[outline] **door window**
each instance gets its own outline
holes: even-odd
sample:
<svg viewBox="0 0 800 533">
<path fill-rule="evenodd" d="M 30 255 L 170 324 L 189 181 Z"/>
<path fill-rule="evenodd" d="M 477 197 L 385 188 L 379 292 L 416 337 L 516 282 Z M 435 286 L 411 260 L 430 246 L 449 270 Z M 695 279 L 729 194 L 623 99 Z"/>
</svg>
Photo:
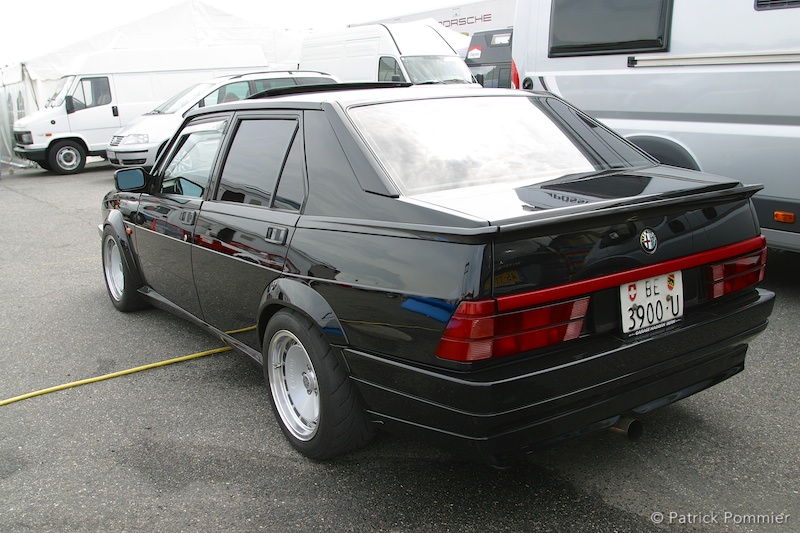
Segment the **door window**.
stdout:
<svg viewBox="0 0 800 533">
<path fill-rule="evenodd" d="M 167 163 L 162 178 L 161 192 L 167 194 L 175 194 L 192 197 L 202 197 L 209 184 L 212 169 L 224 130 L 226 121 L 218 121 L 191 125 L 184 129 L 178 141 L 177 147 Z"/>
<path fill-rule="evenodd" d="M 94 78 L 82 78 L 72 94 L 74 109 L 77 110 L 104 105 L 111 103 L 111 93 L 109 81 L 107 77 L 98 77 Z"/>
<path fill-rule="evenodd" d="M 217 197 L 220 201 L 232 202 L 271 207 L 276 186 L 282 173 L 297 176 L 298 171 L 302 186 L 302 175 L 301 166 L 296 159 L 303 156 L 293 150 L 294 158 L 289 158 L 290 147 L 298 129 L 298 121 L 290 119 L 249 119 L 241 121 L 238 127 L 223 169 Z M 296 203 L 296 186 L 290 195 Z"/>
<path fill-rule="evenodd" d="M 388 81 L 386 82 L 399 81 L 403 82 L 406 81 L 398 62 L 395 58 L 387 56 L 379 58 L 379 64 L 378 81 Z"/>
</svg>

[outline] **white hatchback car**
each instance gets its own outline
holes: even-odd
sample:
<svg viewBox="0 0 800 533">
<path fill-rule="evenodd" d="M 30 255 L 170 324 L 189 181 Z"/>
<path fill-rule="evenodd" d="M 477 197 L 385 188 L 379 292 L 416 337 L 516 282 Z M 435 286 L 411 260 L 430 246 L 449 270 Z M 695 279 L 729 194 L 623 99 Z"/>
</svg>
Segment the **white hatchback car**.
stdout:
<svg viewBox="0 0 800 533">
<path fill-rule="evenodd" d="M 106 152 L 107 159 L 116 168 L 138 167 L 152 168 L 159 153 L 180 125 L 189 110 L 243 99 L 268 89 L 288 86 L 338 83 L 338 78 L 318 71 L 267 71 L 219 77 L 190 86 L 161 104 L 153 110 L 138 117 L 114 133 Z"/>
</svg>

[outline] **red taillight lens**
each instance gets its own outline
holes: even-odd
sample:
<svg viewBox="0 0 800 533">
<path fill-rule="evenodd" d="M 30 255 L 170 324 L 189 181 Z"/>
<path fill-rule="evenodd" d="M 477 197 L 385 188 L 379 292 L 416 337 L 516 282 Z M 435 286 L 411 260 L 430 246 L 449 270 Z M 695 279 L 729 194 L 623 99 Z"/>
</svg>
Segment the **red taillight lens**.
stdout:
<svg viewBox="0 0 800 533">
<path fill-rule="evenodd" d="M 499 313 L 498 308 L 498 301 L 494 299 L 462 302 L 449 321 L 437 350 L 437 356 L 441 358 L 467 362 L 507 356 L 548 346 L 576 338 L 580 335 L 589 303 L 589 296 L 575 300 Z"/>
<path fill-rule="evenodd" d="M 757 284 L 764 279 L 766 265 L 767 249 L 764 248 L 756 252 L 706 266 L 705 271 L 707 291 L 707 297 L 713 299 L 732 293 Z"/>
</svg>

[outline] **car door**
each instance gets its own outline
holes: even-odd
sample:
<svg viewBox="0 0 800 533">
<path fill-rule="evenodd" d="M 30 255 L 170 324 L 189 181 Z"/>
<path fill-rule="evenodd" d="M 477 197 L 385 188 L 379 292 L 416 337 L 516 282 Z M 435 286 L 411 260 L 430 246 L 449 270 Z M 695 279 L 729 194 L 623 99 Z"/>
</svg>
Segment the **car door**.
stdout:
<svg viewBox="0 0 800 533">
<path fill-rule="evenodd" d="M 72 102 L 72 109 L 68 116 L 70 131 L 82 134 L 86 141 L 90 150 L 104 149 L 113 135 L 121 126 L 117 105 L 113 98 L 112 86 L 109 77 L 103 76 L 87 77 L 80 79 L 71 92 Z"/>
<path fill-rule="evenodd" d="M 286 253 L 305 198 L 305 169 L 300 114 L 247 113 L 238 115 L 232 126 L 232 139 L 222 167 L 215 195 L 201 206 L 196 228 L 196 236 L 192 259 L 194 277 L 201 306 L 205 320 L 223 331 L 244 330 L 237 338 L 257 351 L 261 351 L 255 331 L 258 310 L 263 292 L 269 284 L 291 266 L 286 264 Z"/>
<path fill-rule="evenodd" d="M 189 123 L 178 136 L 170 153 L 155 172 L 155 194 L 143 194 L 136 217 L 136 243 L 141 271 L 147 284 L 159 294 L 195 316 L 201 316 L 191 268 L 191 246 L 195 239 L 195 228 L 197 217 L 210 183 L 227 119 L 218 117 Z"/>
</svg>

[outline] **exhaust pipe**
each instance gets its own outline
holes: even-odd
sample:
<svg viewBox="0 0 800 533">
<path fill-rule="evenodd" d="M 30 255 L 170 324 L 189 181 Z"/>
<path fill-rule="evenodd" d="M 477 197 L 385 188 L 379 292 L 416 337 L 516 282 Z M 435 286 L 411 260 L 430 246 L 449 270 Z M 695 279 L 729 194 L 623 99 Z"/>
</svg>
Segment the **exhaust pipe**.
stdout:
<svg viewBox="0 0 800 533">
<path fill-rule="evenodd" d="M 643 430 L 643 424 L 638 419 L 622 416 L 608 429 L 614 434 L 627 439 L 632 442 L 637 440 L 641 437 Z"/>
</svg>

